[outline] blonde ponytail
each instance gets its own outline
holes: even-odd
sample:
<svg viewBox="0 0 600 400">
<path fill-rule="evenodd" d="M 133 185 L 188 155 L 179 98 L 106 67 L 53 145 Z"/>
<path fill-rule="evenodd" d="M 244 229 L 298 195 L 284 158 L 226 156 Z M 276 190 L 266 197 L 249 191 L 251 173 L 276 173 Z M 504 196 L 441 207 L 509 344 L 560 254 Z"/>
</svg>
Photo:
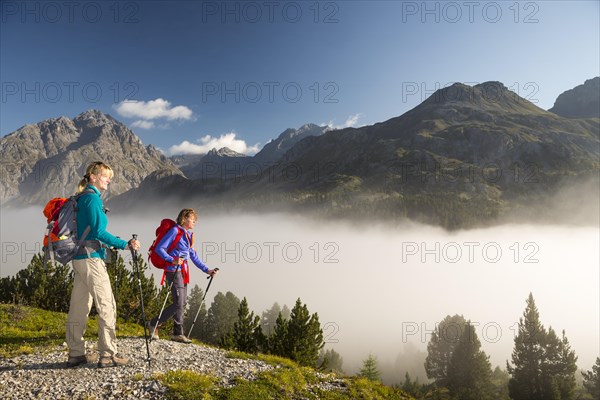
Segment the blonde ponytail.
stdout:
<svg viewBox="0 0 600 400">
<path fill-rule="evenodd" d="M 86 172 L 83 178 L 79 181 L 77 193 L 81 193 L 87 186 L 90 182 L 90 175 L 96 175 L 98 176 L 106 173 L 110 174 L 111 178 L 114 174 L 112 168 L 103 162 L 98 161 L 96 162 L 90 163 L 86 169 Z"/>
</svg>

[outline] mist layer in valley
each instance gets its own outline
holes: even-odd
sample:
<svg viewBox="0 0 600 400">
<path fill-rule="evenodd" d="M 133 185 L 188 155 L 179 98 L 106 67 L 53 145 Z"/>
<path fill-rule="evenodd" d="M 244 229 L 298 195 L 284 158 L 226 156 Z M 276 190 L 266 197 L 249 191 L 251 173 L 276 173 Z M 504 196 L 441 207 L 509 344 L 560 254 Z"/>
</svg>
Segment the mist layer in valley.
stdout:
<svg viewBox="0 0 600 400">
<path fill-rule="evenodd" d="M 438 228 L 406 223 L 392 227 L 381 224 L 323 221 L 284 214 L 216 214 L 204 212 L 200 205 L 188 204 L 199 211 L 199 219 L 195 228 L 196 248 L 207 265 L 222 269 L 208 296 L 209 303 L 217 292 L 231 291 L 239 298 L 246 297 L 252 310 L 259 314 L 277 302 L 292 307 L 297 298 L 319 315 L 327 347 L 343 355 L 345 372 L 355 373 L 370 353 L 377 356 L 386 382 L 401 382 L 407 369 L 412 376 L 425 375 L 420 368 L 434 325 L 448 315 L 460 314 L 472 322 L 492 365 L 504 367 L 513 347 L 513 339 L 529 293 L 533 293 L 544 326 L 551 326 L 558 332 L 564 329 L 582 368 L 589 369 L 599 354 L 599 250 L 600 236 L 597 227 L 553 225 L 507 224 L 491 228 L 448 232 Z M 12 275 L 28 264 L 32 256 L 39 251 L 44 225 L 40 209 L 1 209 L 2 257 L 0 277 Z M 154 238 L 154 231 L 162 218 L 175 218 L 179 208 L 166 206 L 162 212 L 140 210 L 136 215 L 122 215 L 116 210 L 109 214 L 109 231 L 126 239 L 138 233 L 145 253 Z M 200 270 L 192 270 L 191 284 L 204 288 L 207 282 Z M 154 268 L 152 272 L 158 284 L 162 272 Z"/>
</svg>

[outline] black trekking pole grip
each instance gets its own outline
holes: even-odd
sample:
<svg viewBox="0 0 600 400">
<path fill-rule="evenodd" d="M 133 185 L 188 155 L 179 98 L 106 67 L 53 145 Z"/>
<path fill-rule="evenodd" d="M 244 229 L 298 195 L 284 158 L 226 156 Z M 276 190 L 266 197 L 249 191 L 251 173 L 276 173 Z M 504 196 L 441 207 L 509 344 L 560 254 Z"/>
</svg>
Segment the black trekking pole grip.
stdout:
<svg viewBox="0 0 600 400">
<path fill-rule="evenodd" d="M 132 255 L 132 257 L 135 259 L 133 260 L 137 260 L 137 250 L 135 250 L 130 244 L 130 248 Z M 137 240 L 137 234 L 132 234 L 132 240 Z"/>
<path fill-rule="evenodd" d="M 206 279 L 210 279 L 215 275 L 211 275 L 206 278 Z M 214 271 L 219 271 L 219 268 L 214 268 Z"/>
</svg>

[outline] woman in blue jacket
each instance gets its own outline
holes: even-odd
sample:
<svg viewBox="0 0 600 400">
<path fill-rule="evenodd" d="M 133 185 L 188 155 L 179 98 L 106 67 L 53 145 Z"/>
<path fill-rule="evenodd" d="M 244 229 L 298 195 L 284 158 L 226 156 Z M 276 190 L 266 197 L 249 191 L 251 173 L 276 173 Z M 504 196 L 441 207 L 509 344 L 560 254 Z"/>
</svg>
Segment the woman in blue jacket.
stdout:
<svg viewBox="0 0 600 400">
<path fill-rule="evenodd" d="M 155 252 L 171 265 L 166 267 L 163 280 L 166 276 L 167 284 L 171 286 L 172 303 L 164 311 L 160 317 L 160 321 L 157 316 L 149 322 L 150 333 L 158 325 L 173 317 L 173 333 L 171 340 L 183 343 L 191 343 L 190 339 L 185 336 L 183 330 L 183 323 L 187 294 L 187 285 L 189 281 L 189 269 L 187 259 L 191 259 L 196 266 L 204 272 L 212 276 L 217 273 L 217 269 L 209 269 L 202 261 L 193 247 L 193 234 L 192 230 L 197 220 L 197 213 L 192 209 L 182 209 L 177 218 L 177 224 L 170 229 L 156 246 Z M 155 330 L 152 334 L 152 339 L 158 339 L 158 335 Z M 172 246 L 177 237 L 180 237 L 176 245 Z"/>
<path fill-rule="evenodd" d="M 66 326 L 66 339 L 69 349 L 68 367 L 74 367 L 88 362 L 85 350 L 85 342 L 83 338 L 92 304 L 94 304 L 98 313 L 98 337 L 99 367 L 107 367 L 127 364 L 128 360 L 117 353 L 115 329 L 116 319 L 116 306 L 109 278 L 104 261 L 106 246 L 122 249 L 128 248 L 138 250 L 140 246 L 139 241 L 133 239 L 127 242 L 114 236 L 106 230 L 108 221 L 100 195 L 101 191 L 106 191 L 113 175 L 113 170 L 102 162 L 94 162 L 87 167 L 85 177 L 79 182 L 78 193 L 86 192 L 79 197 L 77 204 L 77 230 L 80 240 L 85 239 L 83 246 L 73 260 L 74 280 Z"/>
</svg>

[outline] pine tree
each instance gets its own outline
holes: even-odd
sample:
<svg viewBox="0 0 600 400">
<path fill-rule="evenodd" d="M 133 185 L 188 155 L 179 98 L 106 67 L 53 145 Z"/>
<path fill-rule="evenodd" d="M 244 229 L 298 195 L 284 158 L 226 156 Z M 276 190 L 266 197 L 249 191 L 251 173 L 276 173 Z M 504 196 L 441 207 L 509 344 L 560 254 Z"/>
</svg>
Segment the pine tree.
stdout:
<svg viewBox="0 0 600 400">
<path fill-rule="evenodd" d="M 287 333 L 284 343 L 285 354 L 284 355 L 304 366 L 311 366 L 316 367 L 319 350 L 324 346 L 322 330 L 320 326 L 317 312 L 310 316 L 307 306 L 302 304 L 301 300 L 298 298 L 290 316 L 287 326 Z"/>
<path fill-rule="evenodd" d="M 137 316 L 141 314 L 141 309 L 137 310 L 141 305 L 139 302 L 139 288 L 136 277 L 132 277 L 133 269 L 127 270 L 125 266 L 125 262 L 122 256 L 118 255 L 111 262 L 106 265 L 116 303 L 118 318 L 129 321 L 137 320 Z M 149 315 L 155 301 L 147 296 L 144 297 L 145 312 Z"/>
<path fill-rule="evenodd" d="M 271 336 L 274 330 L 275 324 L 280 313 L 283 319 L 289 319 L 291 313 L 287 305 L 284 305 L 282 309 L 276 301 L 271 308 L 267 310 L 262 313 L 261 324 L 264 332 L 267 336 Z"/>
<path fill-rule="evenodd" d="M 597 357 L 596 360 L 595 365 L 593 366 L 591 371 L 583 372 L 583 386 L 594 399 L 600 399 L 600 357 Z"/>
<path fill-rule="evenodd" d="M 297 362 L 301 365 L 316 367 L 318 359 L 319 351 L 324 345 L 322 331 L 317 313 L 310 315 L 306 305 L 302 304 L 298 298 L 288 320 L 284 319 L 282 313 L 279 313 L 274 329 L 268 340 L 268 349 L 273 354 L 289 358 Z"/>
<path fill-rule="evenodd" d="M 281 311 L 282 317 L 287 320 L 289 320 L 291 316 L 291 311 L 285 303 Z"/>
<path fill-rule="evenodd" d="M 235 345 L 233 337 L 233 330 L 231 330 L 226 333 L 222 335 L 221 336 L 218 342 L 218 346 L 222 348 L 227 350 L 231 350 L 235 348 Z"/>
<path fill-rule="evenodd" d="M 194 285 L 188 296 L 187 303 L 187 310 L 184 319 L 184 333 L 188 333 L 193 324 L 193 329 L 190 335 L 191 338 L 202 340 L 204 336 L 207 315 L 206 304 L 202 300 L 204 293 L 202 289 L 198 285 Z M 194 319 L 198 313 L 198 316 L 194 324 Z"/>
<path fill-rule="evenodd" d="M 220 291 L 215 297 L 208 311 L 206 322 L 205 336 L 204 341 L 216 345 L 220 343 L 222 337 L 227 335 L 232 331 L 233 326 L 237 319 L 237 311 L 241 301 L 232 293 L 228 292 L 224 295 Z"/>
<path fill-rule="evenodd" d="M 514 340 L 515 344 L 511 359 L 514 367 L 507 363 L 507 370 L 512 376 L 509 382 L 509 394 L 512 400 L 544 400 L 543 396 L 541 364 L 544 354 L 545 330 L 539 319 L 539 313 L 531 292 L 526 302 L 527 305 L 522 317 L 519 321 L 517 334 Z"/>
<path fill-rule="evenodd" d="M 69 307 L 69 303 L 72 287 L 73 273 L 70 267 L 57 263 L 48 262 L 46 270 L 43 266 L 43 255 L 39 254 L 33 256 L 27 267 L 21 270 L 13 277 L 2 278 L 0 286 L 0 301 L 27 305 L 52 311 L 67 312 Z"/>
<path fill-rule="evenodd" d="M 287 355 L 286 350 L 286 342 L 288 327 L 288 320 L 284 319 L 280 312 L 276 321 L 274 329 L 272 333 L 269 337 L 267 342 L 268 344 L 269 353 L 284 357 L 288 356 Z"/>
<path fill-rule="evenodd" d="M 15 295 L 15 278 L 10 276 L 0 278 L 0 303 L 16 303 L 17 299 Z"/>
<path fill-rule="evenodd" d="M 232 336 L 233 347 L 240 351 L 251 353 L 257 353 L 259 349 L 261 337 L 258 333 L 260 329 L 260 317 L 254 315 L 254 313 L 249 311 L 248 304 L 246 298 L 244 297 L 238 309 L 238 319 L 234 324 Z"/>
<path fill-rule="evenodd" d="M 117 316 L 121 319 L 143 325 L 143 321 L 141 307 L 140 295 L 143 294 L 144 310 L 147 318 L 152 315 L 158 315 L 161 305 L 159 299 L 163 293 L 166 293 L 166 286 L 159 291 L 151 274 L 147 274 L 148 264 L 144 261 L 142 257 L 138 257 L 139 279 L 132 261 L 129 261 L 129 268 L 125 268 L 125 261 L 120 254 L 111 263 L 107 264 L 107 271 L 112 282 L 117 278 L 112 290 L 117 302 Z M 140 285 L 141 283 L 142 293 L 140 293 Z"/>
<path fill-rule="evenodd" d="M 481 349 L 481 344 L 476 334 L 474 327 L 468 322 L 456 347 L 451 358 L 448 370 L 448 379 L 447 386 L 453 398 L 464 400 L 484 400 L 491 399 L 492 393 L 491 376 L 492 372 L 488 357 Z"/>
<path fill-rule="evenodd" d="M 575 399 L 576 383 L 575 375 L 577 371 L 577 367 L 576 363 L 578 358 L 573 351 L 567 338 L 564 330 L 563 329 L 560 350 L 561 355 L 560 362 L 561 367 L 558 375 L 560 392 L 562 400 L 566 400 Z"/>
<path fill-rule="evenodd" d="M 400 387 L 404 391 L 412 396 L 416 398 L 420 398 L 423 394 L 421 389 L 421 385 L 419 383 L 419 379 L 417 378 L 413 381 L 408 371 L 405 374 L 404 381 Z"/>
<path fill-rule="evenodd" d="M 276 301 L 271 308 L 267 310 L 262 313 L 261 323 L 263 330 L 267 336 L 271 336 L 273 330 L 278 317 L 281 312 L 281 308 Z"/>
<path fill-rule="evenodd" d="M 552 328 L 546 331 L 540 321 L 538 311 L 531 293 L 530 293 L 524 313 L 518 324 L 518 330 L 512 355 L 512 360 L 514 367 L 507 363 L 508 371 L 512 376 L 509 382 L 509 396 L 515 400 L 570 400 L 575 398 L 575 382 L 576 362 L 577 358 L 568 341 L 564 332 L 560 340 Z"/>
<path fill-rule="evenodd" d="M 458 315 L 450 316 L 448 315 L 437 325 L 427 346 L 428 353 L 425 364 L 425 370 L 429 379 L 434 379 L 437 385 L 444 388 L 448 382 L 448 369 L 451 358 L 455 348 L 458 344 L 465 328 L 466 322 L 462 315 Z"/>
<path fill-rule="evenodd" d="M 43 266 L 43 254 L 37 254 L 32 259 L 29 265 L 14 276 L 0 280 L 0 301 L 24 304 L 51 311 L 68 312 L 73 282 L 73 273 L 71 267 L 56 263 L 49 262 L 45 270 Z M 136 322 L 142 324 L 142 318 L 138 278 L 131 267 L 128 271 L 122 256 L 118 255 L 106 265 L 117 308 L 117 317 L 121 320 Z M 145 309 L 147 315 L 158 313 L 160 306 L 155 300 L 157 296 L 157 288 L 151 275 L 145 273 L 149 266 L 140 258 L 139 262 L 140 274 L 140 280 L 143 292 Z M 90 315 L 96 315 L 95 309 L 93 306 Z"/>
<path fill-rule="evenodd" d="M 380 372 L 377 365 L 377 358 L 371 354 L 369 354 L 368 358 L 363 361 L 363 365 L 359 372 L 359 376 L 363 377 L 372 381 L 380 381 Z"/>
<path fill-rule="evenodd" d="M 343 362 L 343 358 L 335 350 L 331 349 L 326 350 L 322 349 L 320 350 L 318 361 L 319 368 L 321 371 L 328 372 L 343 373 L 343 368 L 342 370 Z"/>
<path fill-rule="evenodd" d="M 508 387 L 508 383 L 510 379 L 510 375 L 504 370 L 503 370 L 498 366 L 492 371 L 492 384 L 494 388 L 494 398 L 498 400 L 509 400 Z"/>
<path fill-rule="evenodd" d="M 564 399 L 566 400 L 575 398 L 575 386 L 576 388 L 575 373 L 577 371 L 576 362 L 577 358 L 570 348 L 570 346 L 563 330 L 562 339 L 559 339 L 554 330 L 550 327 L 546 335 L 544 350 L 544 358 L 541 366 L 543 381 L 543 388 L 544 398 L 549 399 Z"/>
</svg>

